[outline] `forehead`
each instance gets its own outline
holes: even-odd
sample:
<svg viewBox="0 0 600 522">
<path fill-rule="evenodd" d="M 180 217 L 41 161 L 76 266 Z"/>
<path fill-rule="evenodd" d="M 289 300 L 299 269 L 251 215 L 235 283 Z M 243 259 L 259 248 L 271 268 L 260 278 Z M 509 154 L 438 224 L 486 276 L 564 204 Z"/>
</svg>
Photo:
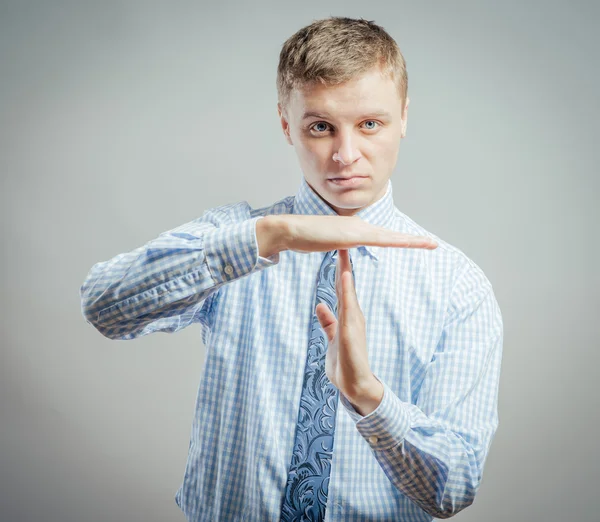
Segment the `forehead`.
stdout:
<svg viewBox="0 0 600 522">
<path fill-rule="evenodd" d="M 313 116 L 328 116 L 352 117 L 352 115 L 366 112 L 379 113 L 392 113 L 400 109 L 401 102 L 396 83 L 392 79 L 382 76 L 378 68 L 347 82 L 337 85 L 309 84 L 293 90 L 290 99 L 290 107 L 296 118 L 300 120 Z"/>
</svg>

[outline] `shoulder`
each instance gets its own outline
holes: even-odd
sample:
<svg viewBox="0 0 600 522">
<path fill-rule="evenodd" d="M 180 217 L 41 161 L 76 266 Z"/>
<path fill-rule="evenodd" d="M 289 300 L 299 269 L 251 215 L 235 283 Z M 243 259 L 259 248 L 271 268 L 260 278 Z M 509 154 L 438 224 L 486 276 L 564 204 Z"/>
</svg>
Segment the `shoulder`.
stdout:
<svg viewBox="0 0 600 522">
<path fill-rule="evenodd" d="M 429 237 L 435 240 L 438 245 L 437 249 L 431 250 L 419 249 L 423 254 L 422 259 L 430 273 L 437 279 L 441 278 L 452 287 L 463 281 L 470 281 L 470 284 L 480 288 L 480 290 L 486 291 L 491 290 L 491 283 L 480 266 L 461 249 L 428 230 L 395 207 L 397 229 L 404 233 Z"/>
</svg>

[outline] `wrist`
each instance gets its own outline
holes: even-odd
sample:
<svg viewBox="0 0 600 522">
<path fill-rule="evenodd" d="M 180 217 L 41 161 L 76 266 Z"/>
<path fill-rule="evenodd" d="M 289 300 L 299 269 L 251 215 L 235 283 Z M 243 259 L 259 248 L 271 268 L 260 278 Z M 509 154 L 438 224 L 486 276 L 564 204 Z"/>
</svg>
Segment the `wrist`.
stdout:
<svg viewBox="0 0 600 522">
<path fill-rule="evenodd" d="M 362 416 L 366 416 L 377 408 L 383 399 L 384 391 L 383 384 L 374 375 L 371 381 L 358 387 L 355 392 L 350 395 L 346 395 L 349 401 L 357 412 Z"/>
<path fill-rule="evenodd" d="M 259 249 L 259 254 L 263 257 L 268 257 L 287 249 L 286 243 L 287 233 L 287 226 L 285 221 L 281 216 L 275 215 L 268 215 L 263 218 L 258 220 L 256 226 L 256 232 Z"/>
</svg>

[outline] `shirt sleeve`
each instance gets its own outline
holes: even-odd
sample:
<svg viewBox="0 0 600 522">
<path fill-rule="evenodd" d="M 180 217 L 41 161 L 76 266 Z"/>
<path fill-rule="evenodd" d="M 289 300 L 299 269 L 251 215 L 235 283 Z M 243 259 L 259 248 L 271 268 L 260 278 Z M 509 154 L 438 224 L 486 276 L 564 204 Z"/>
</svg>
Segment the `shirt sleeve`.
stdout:
<svg viewBox="0 0 600 522">
<path fill-rule="evenodd" d="M 265 216 L 236 220 L 219 207 L 205 211 L 201 217 L 161 234 L 156 238 L 130 252 L 119 254 L 109 260 L 94 264 L 80 288 L 81 310 L 86 322 L 93 325 L 104 337 L 116 340 L 128 340 L 160 331 L 170 333 L 177 332 L 195 321 L 205 321 L 213 299 L 223 285 L 279 263 L 279 252 L 267 258 L 259 255 L 256 227 L 257 222 Z"/>
<path fill-rule="evenodd" d="M 454 287 L 442 334 L 427 370 L 415 404 L 400 400 L 387 384 L 378 378 L 384 388 L 383 398 L 377 408 L 366 416 L 361 416 L 352 406 L 347 398 L 340 394 L 340 400 L 354 421 L 357 429 L 367 442 L 386 475 L 395 487 L 433 517 L 444 519 L 452 516 L 472 504 L 479 487 L 487 454 L 498 425 L 497 404 L 503 340 L 503 326 L 501 313 L 490 283 L 478 269 L 463 271 Z"/>
</svg>

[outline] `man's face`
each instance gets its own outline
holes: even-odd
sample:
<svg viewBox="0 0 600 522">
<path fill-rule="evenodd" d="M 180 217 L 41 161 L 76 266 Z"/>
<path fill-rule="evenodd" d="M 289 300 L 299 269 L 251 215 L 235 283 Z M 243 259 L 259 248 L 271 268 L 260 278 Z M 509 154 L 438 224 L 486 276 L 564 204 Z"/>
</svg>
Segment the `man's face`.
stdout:
<svg viewBox="0 0 600 522">
<path fill-rule="evenodd" d="M 390 176 L 396 164 L 400 143 L 406 132 L 408 99 L 404 110 L 394 82 L 381 76 L 379 69 L 375 68 L 365 75 L 340 85 L 327 87 L 322 85 L 306 86 L 300 90 L 294 88 L 289 105 L 284 112 L 278 103 L 278 109 L 284 134 L 289 143 L 294 146 L 306 181 L 319 196 L 340 215 L 350 216 L 384 196 Z M 332 178 L 356 176 L 365 176 L 351 184 L 335 183 Z"/>
</svg>

